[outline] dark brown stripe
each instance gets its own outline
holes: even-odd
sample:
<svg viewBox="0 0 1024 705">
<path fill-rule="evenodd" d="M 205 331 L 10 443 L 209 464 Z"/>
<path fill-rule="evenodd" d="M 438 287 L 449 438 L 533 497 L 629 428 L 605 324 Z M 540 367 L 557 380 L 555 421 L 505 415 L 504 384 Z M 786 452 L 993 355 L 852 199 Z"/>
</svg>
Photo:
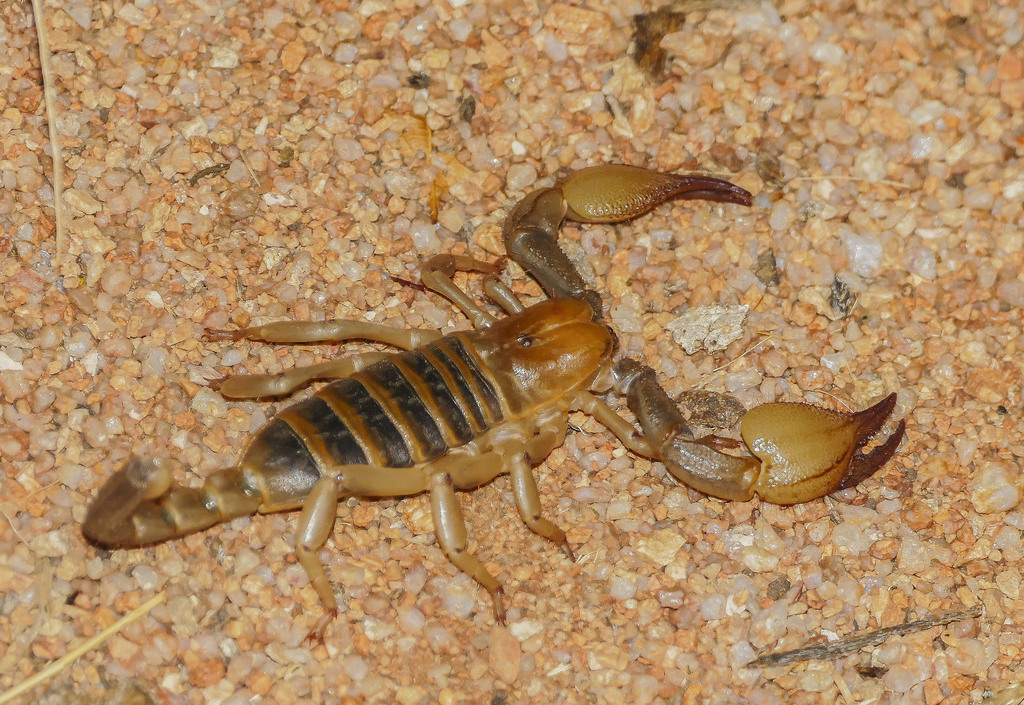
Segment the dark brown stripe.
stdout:
<svg viewBox="0 0 1024 705">
<path fill-rule="evenodd" d="M 504 417 L 498 393 L 493 384 L 484 373 L 480 366 L 476 357 L 470 351 L 462 340 L 455 336 L 449 336 L 437 342 L 446 344 L 451 353 L 458 358 L 469 372 L 472 384 L 476 389 L 479 397 L 486 406 L 486 410 L 490 412 L 489 425 L 500 422 Z"/>
<path fill-rule="evenodd" d="M 448 388 L 452 391 L 459 402 L 461 408 L 468 412 L 475 432 L 482 432 L 488 428 L 488 424 L 474 390 L 466 380 L 466 371 L 443 349 L 436 344 L 430 344 L 419 349 L 436 368 L 439 372 L 445 375 Z"/>
<path fill-rule="evenodd" d="M 374 462 L 384 467 L 411 467 L 414 463 L 407 444 L 401 433 L 380 403 L 371 394 L 360 380 L 350 377 L 333 383 L 318 392 L 317 396 L 323 398 L 338 414 L 357 438 L 363 433 L 371 454 L 378 455 Z"/>
<path fill-rule="evenodd" d="M 408 351 L 395 356 L 395 361 L 403 374 L 416 389 L 417 393 L 430 410 L 449 446 L 457 446 L 469 442 L 473 436 L 473 431 L 465 411 L 459 404 L 455 394 L 445 380 L 444 376 L 425 355 L 418 351 Z"/>
<path fill-rule="evenodd" d="M 320 470 L 302 438 L 282 419 L 274 418 L 258 432 L 239 464 L 243 468 L 243 472 L 250 471 L 256 476 L 263 495 L 274 507 L 299 506 L 320 478 Z"/>
<path fill-rule="evenodd" d="M 378 362 L 364 369 L 359 376 L 372 394 L 383 403 L 389 414 L 405 431 L 411 442 L 414 462 L 424 462 L 441 456 L 449 449 L 432 414 L 416 390 L 392 359 Z"/>
<path fill-rule="evenodd" d="M 367 464 L 367 456 L 350 429 L 326 401 L 318 396 L 313 396 L 282 411 L 277 418 L 284 418 L 304 441 L 311 451 L 315 451 L 314 444 L 321 447 L 322 462 L 330 465 Z"/>
</svg>

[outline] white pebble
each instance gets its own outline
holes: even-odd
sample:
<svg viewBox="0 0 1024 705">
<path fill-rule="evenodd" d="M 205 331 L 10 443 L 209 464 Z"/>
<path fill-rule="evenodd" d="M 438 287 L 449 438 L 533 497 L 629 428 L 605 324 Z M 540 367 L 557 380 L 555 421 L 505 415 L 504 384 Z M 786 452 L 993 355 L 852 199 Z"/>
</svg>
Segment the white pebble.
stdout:
<svg viewBox="0 0 1024 705">
<path fill-rule="evenodd" d="M 861 235 L 856 233 L 848 227 L 844 226 L 840 229 L 840 237 L 847 249 L 850 262 L 850 267 L 856 274 L 866 277 L 873 277 L 879 269 L 883 252 L 881 244 L 876 237 L 869 235 Z"/>
<path fill-rule="evenodd" d="M 442 598 L 445 609 L 454 616 L 460 618 L 468 616 L 475 608 L 477 603 L 477 592 L 473 584 L 460 576 L 447 583 L 443 590 Z"/>
<path fill-rule="evenodd" d="M 637 585 L 631 580 L 625 577 L 615 576 L 610 581 L 609 592 L 612 597 L 619 600 L 626 600 L 631 599 L 636 595 L 637 589 Z"/>
<path fill-rule="evenodd" d="M 403 632 L 410 633 L 420 632 L 422 630 L 426 620 L 424 615 L 417 607 L 401 607 L 398 611 L 398 626 Z"/>
<path fill-rule="evenodd" d="M 532 185 L 537 180 L 537 170 L 532 164 L 517 164 L 510 167 L 507 172 L 506 179 L 506 190 L 516 192 L 524 191 Z"/>
<path fill-rule="evenodd" d="M 725 608 L 726 606 L 726 600 L 725 595 L 717 594 L 707 596 L 701 603 L 701 613 L 704 620 L 721 619 L 726 616 Z"/>
<path fill-rule="evenodd" d="M 1021 501 L 1021 489 L 1019 485 L 1020 467 L 1011 468 L 1008 463 L 1000 461 L 991 461 L 982 467 L 969 485 L 971 502 L 978 513 L 985 514 L 1007 511 L 1017 506 Z"/>
<path fill-rule="evenodd" d="M 908 271 L 928 280 L 934 280 L 937 275 L 937 259 L 935 253 L 931 250 L 922 246 L 911 246 L 906 252 L 904 256 L 904 262 Z"/>
<path fill-rule="evenodd" d="M 127 267 L 123 262 L 114 262 L 104 268 L 100 280 L 101 286 L 104 292 L 113 297 L 120 297 L 128 292 L 132 284 L 132 280 Z"/>
<path fill-rule="evenodd" d="M 425 220 L 415 220 L 410 227 L 410 234 L 414 244 L 418 251 L 429 254 L 438 252 L 441 248 L 441 244 L 436 232 L 436 226 Z"/>
<path fill-rule="evenodd" d="M 785 200 L 779 200 L 774 204 L 769 220 L 769 224 L 772 229 L 776 231 L 786 231 L 791 227 L 796 217 L 795 211 L 790 203 Z"/>
<path fill-rule="evenodd" d="M 877 182 L 883 180 L 887 174 L 885 154 L 881 146 L 876 145 L 858 153 L 854 160 L 854 169 L 857 175 L 865 179 L 870 182 Z"/>
<path fill-rule="evenodd" d="M 810 54 L 815 60 L 824 64 L 835 65 L 841 64 L 844 60 L 846 55 L 842 47 L 835 43 L 821 41 L 814 44 L 810 50 Z"/>
<path fill-rule="evenodd" d="M 567 45 L 548 32 L 544 39 L 544 50 L 547 55 L 552 61 L 557 63 L 564 62 L 567 58 Z"/>
</svg>

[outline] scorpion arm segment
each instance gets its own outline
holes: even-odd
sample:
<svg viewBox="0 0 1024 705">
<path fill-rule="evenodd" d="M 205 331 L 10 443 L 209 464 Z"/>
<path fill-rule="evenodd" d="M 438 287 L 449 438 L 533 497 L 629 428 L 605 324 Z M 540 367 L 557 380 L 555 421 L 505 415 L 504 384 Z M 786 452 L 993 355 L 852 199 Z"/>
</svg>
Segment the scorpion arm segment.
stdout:
<svg viewBox="0 0 1024 705">
<path fill-rule="evenodd" d="M 653 451 L 649 456 L 662 460 L 671 474 L 682 483 L 706 494 L 724 499 L 743 501 L 750 500 L 760 470 L 758 461 L 752 458 L 732 456 L 718 452 L 722 445 L 715 436 L 695 440 L 691 429 L 685 423 L 675 403 L 658 383 L 652 369 L 626 357 L 615 364 L 613 370 L 616 388 L 627 397 L 627 404 L 638 420 Z"/>
<path fill-rule="evenodd" d="M 530 193 L 514 207 L 504 223 L 503 236 L 507 251 L 551 296 L 569 296 L 585 299 L 599 315 L 602 308 L 599 295 L 588 289 L 577 269 L 557 244 L 557 230 L 563 219 L 589 223 L 618 223 L 638 217 L 671 198 L 700 199 L 750 206 L 751 193 L 726 181 L 710 177 L 669 174 L 623 165 L 607 165 L 588 168 L 574 172 L 551 187 Z"/>
<path fill-rule="evenodd" d="M 857 454 L 858 450 L 881 429 L 895 408 L 896 395 L 892 394 L 870 408 L 855 414 L 844 414 L 803 404 L 777 403 L 757 407 L 746 414 L 742 422 L 742 436 L 747 447 L 756 457 L 739 457 L 719 452 L 737 443 L 713 436 L 695 440 L 674 403 L 656 381 L 653 371 L 631 359 L 617 361 L 614 370 L 617 390 L 626 395 L 628 406 L 637 417 L 652 452 L 641 454 L 663 461 L 671 474 L 681 482 L 709 495 L 730 500 L 746 501 L 757 495 L 767 502 L 789 504 L 808 501 L 856 484 L 870 476 L 891 458 L 900 444 L 906 423 L 901 421 L 889 438 L 868 454 Z"/>
</svg>

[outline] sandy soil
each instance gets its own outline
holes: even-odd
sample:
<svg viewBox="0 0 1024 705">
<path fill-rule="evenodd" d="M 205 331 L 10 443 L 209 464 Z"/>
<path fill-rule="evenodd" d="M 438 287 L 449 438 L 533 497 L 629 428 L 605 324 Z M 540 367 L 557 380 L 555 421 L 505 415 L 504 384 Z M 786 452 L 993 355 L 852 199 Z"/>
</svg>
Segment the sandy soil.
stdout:
<svg viewBox="0 0 1024 705">
<path fill-rule="evenodd" d="M 0 690 L 16 684 L 159 592 L 166 601 L 25 697 L 21 702 L 258 703 L 976 703 L 1020 681 L 1022 637 L 1021 324 L 1024 70 L 1019 49 L 1024 18 L 1010 0 L 891 3 L 792 0 L 690 9 L 665 40 L 664 75 L 647 76 L 628 55 L 634 15 L 651 5 L 594 0 L 583 5 L 452 0 L 337 2 L 79 2 L 51 3 L 45 15 L 56 77 L 58 127 L 67 164 L 68 241 L 56 253 L 51 160 L 35 31 L 28 3 L 5 2 L 0 14 L 0 351 Z M 599 425 L 579 414 L 577 432 L 538 469 L 545 511 L 568 531 L 576 564 L 520 524 L 506 477 L 462 497 L 473 547 L 506 585 L 510 623 L 496 626 L 486 594 L 449 564 L 434 541 L 425 498 L 361 503 L 346 511 L 323 555 L 343 609 L 322 645 L 302 643 L 321 608 L 291 550 L 295 514 L 255 516 L 148 549 L 104 553 L 82 540 L 80 522 L 97 487 L 133 453 L 173 459 L 188 485 L 231 463 L 249 435 L 273 415 L 275 404 L 225 401 L 208 385 L 230 372 L 280 371 L 362 348 L 208 343 L 201 332 L 280 319 L 354 318 L 417 328 L 466 326 L 447 303 L 390 279 L 416 279 L 420 262 L 438 252 L 502 255 L 498 228 L 511 203 L 569 170 L 608 161 L 720 175 L 756 194 L 753 208 L 678 201 L 626 226 L 565 226 L 562 238 L 590 264 L 625 350 L 650 362 L 674 397 L 693 389 L 733 393 L 746 407 L 780 400 L 859 408 L 896 391 L 908 434 L 897 456 L 874 478 L 838 496 L 792 507 L 716 501 L 675 484 L 661 465 L 631 456 Z M 900 637 L 842 658 L 759 669 L 744 666 L 758 655 L 981 605 L 982 616 Z M 670 320 L 698 306 L 749 304 L 741 336 L 722 351 L 685 353 L 666 330 Z M 513 273 L 515 289 L 533 301 L 540 289 Z"/>
</svg>

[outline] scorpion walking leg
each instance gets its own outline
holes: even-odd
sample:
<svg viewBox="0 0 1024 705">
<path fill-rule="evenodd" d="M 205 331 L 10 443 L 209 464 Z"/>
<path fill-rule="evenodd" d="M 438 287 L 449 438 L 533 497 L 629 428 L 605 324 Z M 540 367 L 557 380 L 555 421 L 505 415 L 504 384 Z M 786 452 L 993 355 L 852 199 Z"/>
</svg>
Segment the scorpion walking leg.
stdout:
<svg viewBox="0 0 1024 705">
<path fill-rule="evenodd" d="M 472 271 L 490 275 L 497 274 L 501 268 L 500 261 L 494 264 L 466 256 L 444 255 L 436 255 L 425 262 L 421 270 L 421 281 L 425 287 L 443 296 L 456 305 L 470 320 L 475 328 L 485 328 L 494 323 L 495 318 L 482 309 L 463 291 L 453 282 L 452 277 L 456 271 Z"/>
<path fill-rule="evenodd" d="M 347 340 L 362 339 L 385 343 L 408 350 L 441 337 L 438 331 L 419 329 L 404 329 L 359 321 L 312 322 L 308 321 L 278 321 L 237 331 L 207 330 L 205 336 L 208 340 L 225 341 L 248 339 L 274 343 L 296 343 L 341 342 Z M 286 395 L 316 379 L 331 379 L 345 377 L 385 357 L 385 353 L 365 353 L 315 365 L 293 369 L 274 375 L 260 374 L 231 376 L 219 381 L 219 389 L 223 396 L 230 398 L 254 398 Z"/>
<path fill-rule="evenodd" d="M 505 609 L 503 603 L 503 589 L 500 583 L 473 554 L 467 550 L 467 535 L 464 519 L 456 497 L 452 476 L 446 472 L 437 472 L 431 476 L 430 495 L 433 521 L 437 538 L 444 553 L 454 565 L 469 575 L 488 591 L 492 599 L 495 618 L 500 624 L 505 624 Z"/>
<path fill-rule="evenodd" d="M 332 531 L 337 511 L 337 504 L 340 494 L 340 489 L 334 477 L 325 477 L 317 482 L 303 504 L 296 531 L 295 549 L 298 560 L 305 570 L 315 591 L 320 598 L 324 608 L 324 612 L 307 636 L 309 640 L 322 640 L 325 627 L 334 619 L 338 612 L 338 605 L 333 591 L 317 552 L 324 544 Z"/>
<path fill-rule="evenodd" d="M 484 281 L 484 290 L 488 297 L 500 306 L 509 314 L 514 314 L 522 311 L 526 308 L 511 289 L 501 281 L 494 277 L 487 277 Z"/>
<path fill-rule="evenodd" d="M 304 367 L 293 368 L 277 374 L 242 374 L 226 377 L 219 381 L 219 390 L 222 396 L 235 399 L 280 396 L 289 394 L 314 380 L 343 378 L 354 373 L 375 362 L 388 357 L 386 353 L 375 352 L 354 355 L 335 360 Z"/>
<path fill-rule="evenodd" d="M 367 340 L 380 342 L 407 350 L 435 340 L 442 335 L 435 330 L 398 328 L 362 321 L 340 320 L 323 322 L 307 321 L 277 321 L 236 331 L 208 329 L 203 336 L 209 341 L 234 341 L 243 339 L 256 340 L 271 343 L 297 343 L 340 342 L 348 340 Z"/>
<path fill-rule="evenodd" d="M 566 537 L 565 532 L 552 522 L 542 516 L 539 494 L 531 463 L 527 454 L 523 453 L 512 460 L 511 469 L 512 488 L 517 508 L 524 523 L 535 533 L 555 543 L 571 561 L 575 563 L 575 557 Z"/>
<path fill-rule="evenodd" d="M 341 497 L 353 495 L 364 496 L 398 496 L 416 494 L 426 489 L 426 479 L 423 472 L 415 468 L 389 469 L 385 471 L 375 466 L 348 465 L 337 469 L 337 473 L 324 476 L 315 485 L 303 503 L 296 530 L 295 548 L 297 557 L 307 574 L 324 607 L 324 614 L 317 621 L 307 637 L 311 640 L 322 640 L 325 629 L 338 613 L 337 601 L 317 552 L 325 544 L 333 529 L 337 511 L 337 502 Z"/>
</svg>

